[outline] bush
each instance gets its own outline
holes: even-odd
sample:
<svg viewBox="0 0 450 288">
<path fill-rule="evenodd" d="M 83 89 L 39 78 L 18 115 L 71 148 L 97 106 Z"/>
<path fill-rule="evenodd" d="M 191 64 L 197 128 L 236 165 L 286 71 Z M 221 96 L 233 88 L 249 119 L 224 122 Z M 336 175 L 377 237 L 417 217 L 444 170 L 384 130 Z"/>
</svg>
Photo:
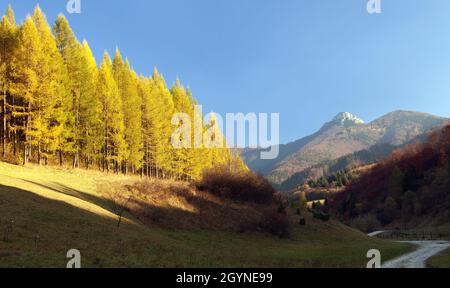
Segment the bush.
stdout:
<svg viewBox="0 0 450 288">
<path fill-rule="evenodd" d="M 275 236 L 286 239 L 292 237 L 292 231 L 293 229 L 291 221 L 287 215 L 274 212 L 270 213 L 266 213 L 260 224 L 261 229 Z"/>
<path fill-rule="evenodd" d="M 2 158 L 2 161 L 14 165 L 23 165 L 23 160 L 22 153 L 18 152 L 17 152 L 15 156 L 12 152 L 8 152 L 4 155 L 6 156 Z M 13 149 L 9 147 L 10 145 L 7 146 L 7 151 L 11 151 Z"/>
<path fill-rule="evenodd" d="M 219 167 L 204 172 L 202 179 L 197 186 L 200 191 L 206 191 L 217 196 L 245 202 L 250 202 L 260 204 L 270 204 L 273 200 L 276 192 L 268 180 L 261 176 L 250 171 L 241 171 L 238 173 L 232 173 L 227 168 Z"/>
<path fill-rule="evenodd" d="M 328 222 L 330 219 L 330 215 L 319 211 L 314 211 L 313 214 L 314 218 L 317 219 L 322 220 L 324 222 Z"/>
</svg>

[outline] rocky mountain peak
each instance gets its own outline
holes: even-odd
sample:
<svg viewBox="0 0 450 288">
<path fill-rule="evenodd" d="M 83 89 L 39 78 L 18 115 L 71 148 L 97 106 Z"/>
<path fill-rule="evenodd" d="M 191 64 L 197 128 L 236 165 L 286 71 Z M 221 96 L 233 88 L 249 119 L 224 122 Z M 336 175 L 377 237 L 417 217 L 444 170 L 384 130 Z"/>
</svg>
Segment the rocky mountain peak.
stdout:
<svg viewBox="0 0 450 288">
<path fill-rule="evenodd" d="M 339 122 L 342 124 L 354 123 L 355 124 L 362 124 L 366 123 L 364 121 L 353 114 L 348 112 L 341 112 L 333 118 L 332 122 Z"/>
</svg>

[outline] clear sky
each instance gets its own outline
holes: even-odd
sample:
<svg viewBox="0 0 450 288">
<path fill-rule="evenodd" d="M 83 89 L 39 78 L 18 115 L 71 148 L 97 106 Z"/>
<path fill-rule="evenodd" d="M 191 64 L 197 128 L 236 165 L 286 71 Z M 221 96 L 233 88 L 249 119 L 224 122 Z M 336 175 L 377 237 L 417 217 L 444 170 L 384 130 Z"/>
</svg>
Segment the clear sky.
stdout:
<svg viewBox="0 0 450 288">
<path fill-rule="evenodd" d="M 366 10 L 366 0 L 127 0 L 82 0 L 82 14 L 66 15 L 79 39 L 87 39 L 98 60 L 106 48 L 111 54 L 117 45 L 138 73 L 149 74 L 156 65 L 171 85 L 178 75 L 183 84 L 191 87 L 194 95 L 204 106 L 204 110 L 221 113 L 254 112 L 280 113 L 281 142 L 291 141 L 313 132 L 339 112 L 348 111 L 367 121 L 397 109 L 420 111 L 450 117 L 450 0 L 382 0 L 382 15 L 369 15 Z M 13 5 L 17 20 L 22 21 L 38 2 L 52 24 L 58 13 L 65 12 L 66 0 L 1 0 L 1 9 L 5 10 L 8 3 Z"/>
</svg>

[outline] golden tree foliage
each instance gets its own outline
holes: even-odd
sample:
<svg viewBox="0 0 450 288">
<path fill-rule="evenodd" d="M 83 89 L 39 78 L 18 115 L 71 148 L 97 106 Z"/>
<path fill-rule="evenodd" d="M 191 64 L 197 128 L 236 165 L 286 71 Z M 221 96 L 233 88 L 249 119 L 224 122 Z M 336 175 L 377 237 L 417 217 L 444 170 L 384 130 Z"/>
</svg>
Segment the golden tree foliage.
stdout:
<svg viewBox="0 0 450 288">
<path fill-rule="evenodd" d="M 122 58 L 118 48 L 113 61 L 106 51 L 99 68 L 86 40 L 79 42 L 63 14 L 59 15 L 52 30 L 38 5 L 32 15 L 17 27 L 13 11 L 9 6 L 0 24 L 0 82 L 2 101 L 2 135 L 3 151 L 26 164 L 30 161 L 47 164 L 52 161 L 63 165 L 65 159 L 70 159 L 73 167 L 97 168 L 118 173 L 139 173 L 143 176 L 184 180 L 199 179 L 205 169 L 220 165 L 228 167 L 231 171 L 246 169 L 241 159 L 228 148 L 214 117 L 207 123 L 203 123 L 202 115 L 196 110 L 197 104 L 190 90 L 183 87 L 179 80 L 169 89 L 162 75 L 155 68 L 151 77 L 138 76 L 127 59 Z M 174 135 L 182 135 L 178 140 L 189 145 L 179 147 L 173 144 Z M 191 128 L 185 133 L 173 133 L 183 126 Z M 190 120 L 181 120 L 173 117 L 180 112 Z"/>
</svg>

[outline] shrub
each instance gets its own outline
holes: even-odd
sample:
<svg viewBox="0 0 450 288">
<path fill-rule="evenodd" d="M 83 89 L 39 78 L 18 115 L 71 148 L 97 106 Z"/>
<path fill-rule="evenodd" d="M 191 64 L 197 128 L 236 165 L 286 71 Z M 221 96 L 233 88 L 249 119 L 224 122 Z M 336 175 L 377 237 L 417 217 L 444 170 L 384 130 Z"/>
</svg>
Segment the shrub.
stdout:
<svg viewBox="0 0 450 288">
<path fill-rule="evenodd" d="M 318 211 L 313 211 L 313 215 L 315 219 L 317 219 L 321 220 L 325 222 L 328 222 L 330 220 L 330 216 L 329 214 Z"/>
<path fill-rule="evenodd" d="M 201 181 L 197 184 L 199 191 L 206 191 L 210 193 L 223 198 L 227 198 L 239 201 L 256 203 L 259 204 L 268 204 L 272 203 L 276 191 L 269 182 L 268 180 L 261 176 L 250 171 L 241 171 L 238 173 L 233 173 L 223 167 L 220 167 L 205 171 Z"/>
<path fill-rule="evenodd" d="M 23 158 L 21 153 L 17 152 L 15 156 L 12 152 L 11 153 L 12 149 L 9 144 L 7 147 L 7 151 L 8 151 L 2 159 L 4 162 L 14 165 L 23 165 Z"/>
<path fill-rule="evenodd" d="M 287 213 L 286 212 L 286 208 L 283 202 L 280 202 L 278 209 L 278 213 L 283 214 Z"/>
<path fill-rule="evenodd" d="M 293 229 L 292 224 L 288 216 L 284 214 L 282 214 L 275 212 L 270 213 L 266 213 L 263 218 L 260 224 L 261 229 L 268 233 L 281 238 L 287 239 L 292 237 L 292 231 Z"/>
</svg>

